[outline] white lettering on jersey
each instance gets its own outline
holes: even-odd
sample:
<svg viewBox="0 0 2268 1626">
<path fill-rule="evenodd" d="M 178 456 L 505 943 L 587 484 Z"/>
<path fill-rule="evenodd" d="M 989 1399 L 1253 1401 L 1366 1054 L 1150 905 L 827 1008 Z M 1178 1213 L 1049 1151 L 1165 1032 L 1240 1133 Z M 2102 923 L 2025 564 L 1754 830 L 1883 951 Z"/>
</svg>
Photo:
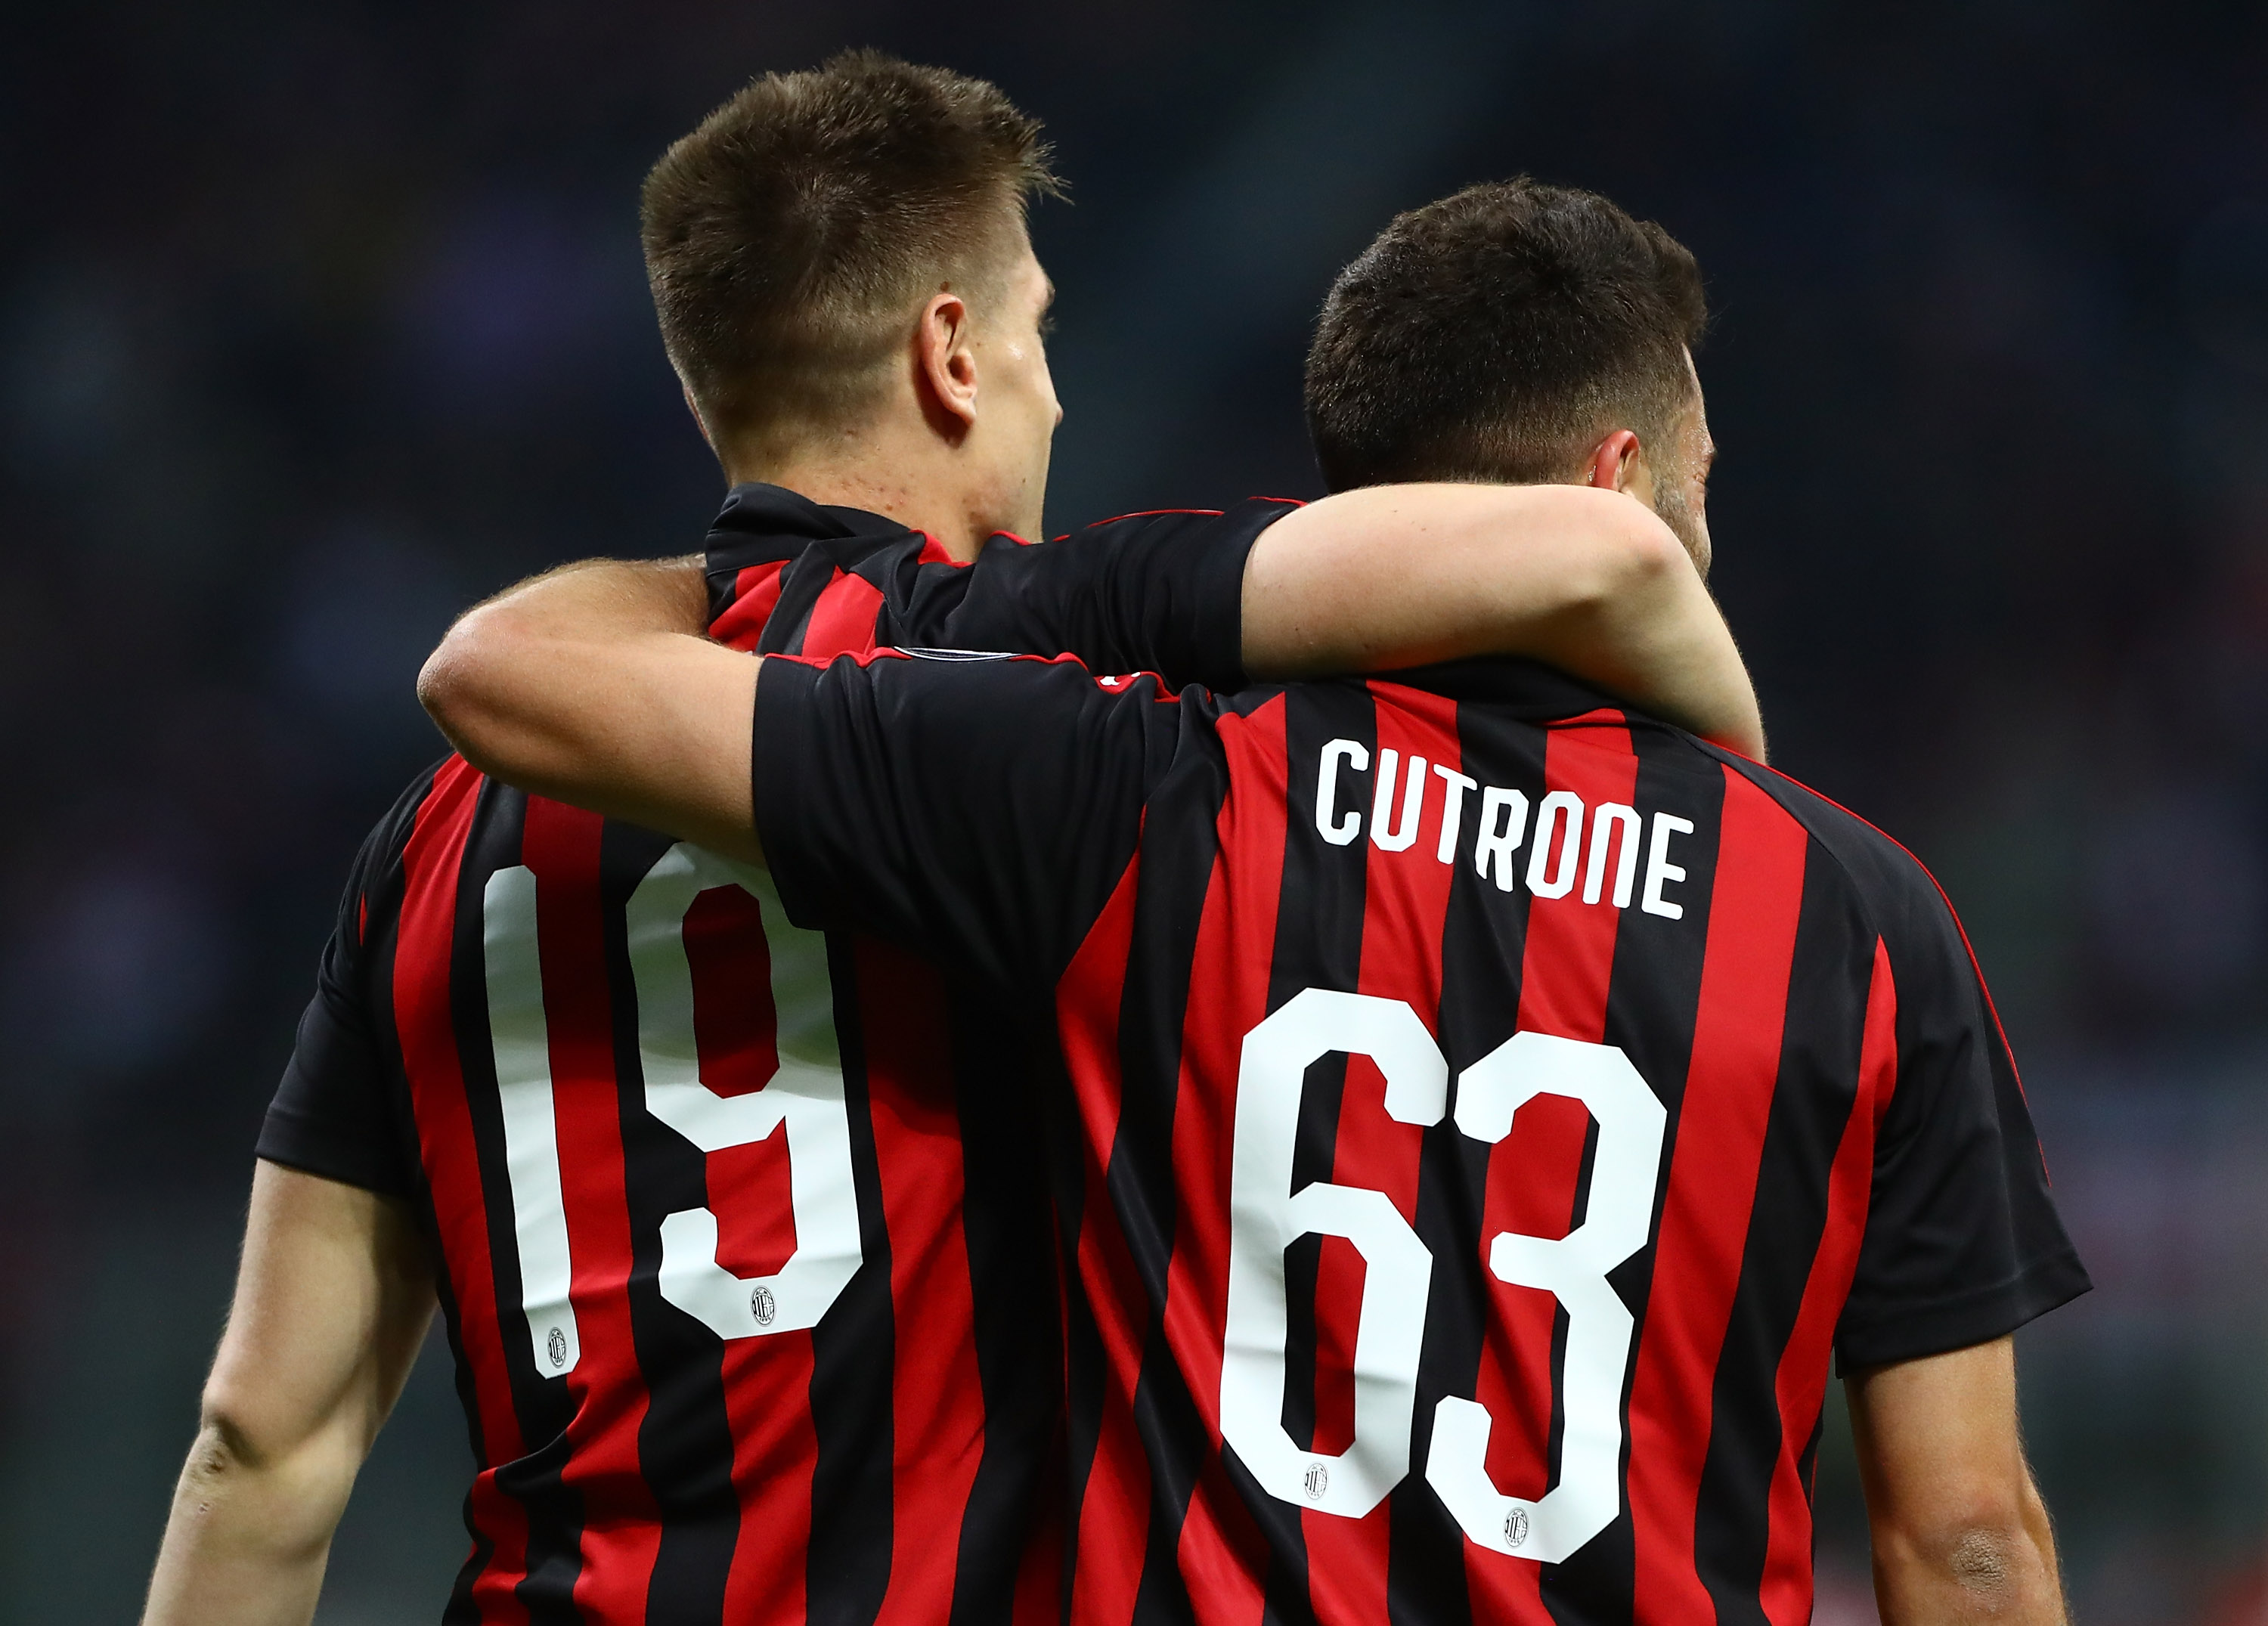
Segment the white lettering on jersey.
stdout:
<svg viewBox="0 0 2268 1626">
<path fill-rule="evenodd" d="M 1509 894 L 1523 873 L 1516 856 L 1526 850 L 1524 880 L 1530 894 L 1553 900 L 1574 895 L 1579 879 L 1582 904 L 1628 909 L 1635 898 L 1643 912 L 1677 921 L 1685 908 L 1664 891 L 1688 879 L 1686 869 L 1670 861 L 1670 839 L 1695 833 L 1694 820 L 1664 811 L 1647 814 L 1629 805 L 1609 802 L 1590 808 L 1573 791 L 1552 790 L 1534 805 L 1524 790 L 1488 784 L 1447 766 L 1381 747 L 1367 803 L 1370 842 L 1384 853 L 1404 853 L 1419 843 L 1430 806 L 1439 805 L 1436 862 L 1454 865 L 1466 833 L 1468 796 L 1480 793 L 1469 849 L 1475 872 Z M 1322 746 L 1317 762 L 1314 824 L 1323 841 L 1344 848 L 1363 835 L 1365 796 L 1355 776 L 1372 771 L 1372 751 L 1359 741 L 1338 738 Z"/>
<path fill-rule="evenodd" d="M 1336 739 L 1323 747 L 1319 762 L 1315 806 L 1315 823 L 1318 833 L 1329 843 L 1344 846 L 1351 843 L 1360 833 L 1360 814 L 1350 809 L 1343 821 L 1336 818 L 1338 762 L 1344 761 L 1357 773 L 1369 769 L 1369 749 L 1359 742 Z"/>
<path fill-rule="evenodd" d="M 1665 813 L 1656 813 L 1653 820 L 1641 909 L 1645 911 L 1675 920 L 1683 917 L 1683 905 L 1664 900 L 1661 890 L 1665 883 L 1684 881 L 1687 871 L 1668 862 L 1668 842 L 1672 833 L 1690 835 L 1696 828 L 1690 820 Z"/>
</svg>

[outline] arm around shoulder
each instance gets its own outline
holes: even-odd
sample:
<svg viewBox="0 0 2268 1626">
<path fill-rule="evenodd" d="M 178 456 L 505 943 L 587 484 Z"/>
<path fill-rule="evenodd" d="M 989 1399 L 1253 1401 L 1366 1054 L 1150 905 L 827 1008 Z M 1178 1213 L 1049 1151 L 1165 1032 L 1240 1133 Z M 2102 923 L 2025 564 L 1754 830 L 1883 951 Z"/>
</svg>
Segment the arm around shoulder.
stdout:
<svg viewBox="0 0 2268 1626">
<path fill-rule="evenodd" d="M 1675 534 L 1641 504 L 1616 493 L 1567 485 L 1423 484 L 1366 488 L 1324 498 L 1276 522 L 1255 543 L 1244 582 L 1245 664 L 1256 675 L 1288 677 L 1382 669 L 1486 655 L 1519 655 L 1544 661 L 1720 743 L 1761 759 L 1765 745 L 1755 693 L 1725 622 Z"/>
<path fill-rule="evenodd" d="M 481 770 L 517 787 L 690 839 L 731 856 L 753 857 L 747 771 L 756 659 L 705 638 L 706 587 L 698 560 L 648 563 L 597 561 L 535 578 L 469 612 L 454 625 L 419 675 L 418 696 L 452 745 Z"/>
</svg>

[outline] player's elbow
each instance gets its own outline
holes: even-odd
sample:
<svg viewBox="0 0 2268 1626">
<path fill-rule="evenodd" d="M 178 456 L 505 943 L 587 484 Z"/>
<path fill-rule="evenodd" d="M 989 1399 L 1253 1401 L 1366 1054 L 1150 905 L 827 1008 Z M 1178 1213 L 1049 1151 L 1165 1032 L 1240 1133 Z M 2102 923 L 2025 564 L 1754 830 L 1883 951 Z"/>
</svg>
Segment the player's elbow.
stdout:
<svg viewBox="0 0 2268 1626">
<path fill-rule="evenodd" d="M 301 1431 L 279 1429 L 255 1409 L 217 1404 L 209 1395 L 198 1436 L 185 1465 L 180 1488 L 202 1515 L 247 1531 L 246 1539 L 281 1559 L 303 1560 L 320 1556 L 342 1513 L 364 1453 L 338 1428 L 319 1427 Z"/>
<path fill-rule="evenodd" d="M 504 724 L 516 661 L 523 656 L 525 638 L 506 607 L 490 605 L 475 609 L 460 619 L 426 660 L 417 678 L 417 698 L 450 744 L 477 767 L 492 771 L 500 765 L 510 739 Z"/>
<path fill-rule="evenodd" d="M 375 1433 L 375 1420 L 363 1416 L 353 1384 L 328 1403 L 309 1407 L 280 1402 L 289 1387 L 216 1374 L 206 1388 L 201 1402 L 199 1434 L 189 1461 L 192 1475 L 216 1484 L 257 1479 L 276 1483 L 289 1483 L 313 1495 L 351 1483 Z"/>
<path fill-rule="evenodd" d="M 1955 1498 L 1926 1517 L 1903 1520 L 1874 1532 L 1877 1565 L 1960 1599 L 1980 1618 L 2034 1618 L 2017 1610 L 2053 1597 L 2052 1565 L 2025 1517 L 2017 1495 L 1979 1495 Z"/>
</svg>

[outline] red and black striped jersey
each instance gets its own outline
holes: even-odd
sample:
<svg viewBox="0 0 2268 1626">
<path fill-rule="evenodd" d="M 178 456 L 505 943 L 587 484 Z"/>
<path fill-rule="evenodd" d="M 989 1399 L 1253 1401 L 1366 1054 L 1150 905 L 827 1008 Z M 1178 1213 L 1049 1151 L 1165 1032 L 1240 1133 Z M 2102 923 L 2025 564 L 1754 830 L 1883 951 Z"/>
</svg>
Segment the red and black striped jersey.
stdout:
<svg viewBox="0 0 2268 1626">
<path fill-rule="evenodd" d="M 504 787 L 453 757 L 415 784 L 366 842 L 258 1150 L 270 1159 L 412 1200 L 429 1219 L 478 1470 L 466 1507 L 475 1544 L 447 1610 L 448 1621 L 1006 1625 L 1054 1608 L 1063 1352 L 1040 1139 L 1022 1100 L 1028 1054 L 970 986 L 876 940 L 791 926 L 766 876 L 672 839 Z M 926 536 L 879 518 L 752 485 L 734 490 L 709 539 L 714 631 L 742 647 L 824 652 L 948 639 L 1119 658 L 1139 649 L 1194 677 L 1237 673 L 1244 554 L 1281 504 L 1116 521 L 1045 548 L 997 538 L 973 566 L 957 566 Z"/>
<path fill-rule="evenodd" d="M 1074 1623 L 1374 1626 L 1808 1620 L 1812 1474 L 1830 1362 L 1885 1363 L 1991 1340 L 2088 1287 L 2056 1214 L 2014 1070 L 1955 918 L 1920 865 L 1874 828 L 1784 777 L 1530 667 L 1485 662 L 1381 680 L 1173 696 L 1152 678 L 1097 678 L 1071 661 L 888 658 L 766 665 L 755 704 L 756 825 L 791 919 L 860 924 L 1027 993 L 1061 1048 L 1060 1121 L 1049 1131 L 1068 1280 Z"/>
</svg>

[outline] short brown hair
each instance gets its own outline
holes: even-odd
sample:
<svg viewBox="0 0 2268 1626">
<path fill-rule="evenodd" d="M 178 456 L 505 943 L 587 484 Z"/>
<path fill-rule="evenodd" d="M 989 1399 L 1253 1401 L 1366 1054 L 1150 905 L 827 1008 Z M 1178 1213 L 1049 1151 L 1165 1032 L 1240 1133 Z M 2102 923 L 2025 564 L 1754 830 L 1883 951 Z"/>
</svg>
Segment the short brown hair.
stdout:
<svg viewBox="0 0 2268 1626">
<path fill-rule="evenodd" d="M 644 181 L 641 239 L 666 349 L 714 425 L 740 430 L 798 419 L 826 421 L 869 400 L 880 366 L 909 331 L 910 308 L 924 291 L 958 281 L 982 283 L 1004 266 L 1008 234 L 1035 193 L 1060 194 L 1039 126 L 990 83 L 864 50 L 842 53 L 815 70 L 756 78 L 669 149 Z"/>
<path fill-rule="evenodd" d="M 1314 448 L 1329 489 L 1429 479 L 1527 482 L 1571 477 L 1577 461 L 1600 436 L 1625 426 L 1655 444 L 1692 393 L 1687 355 L 1706 322 L 1706 304 L 1694 257 L 1656 224 L 1636 220 L 1601 195 L 1521 178 L 1472 187 L 1398 217 L 1338 278 L 1328 297 L 1307 365 L 1306 405 Z"/>
</svg>

